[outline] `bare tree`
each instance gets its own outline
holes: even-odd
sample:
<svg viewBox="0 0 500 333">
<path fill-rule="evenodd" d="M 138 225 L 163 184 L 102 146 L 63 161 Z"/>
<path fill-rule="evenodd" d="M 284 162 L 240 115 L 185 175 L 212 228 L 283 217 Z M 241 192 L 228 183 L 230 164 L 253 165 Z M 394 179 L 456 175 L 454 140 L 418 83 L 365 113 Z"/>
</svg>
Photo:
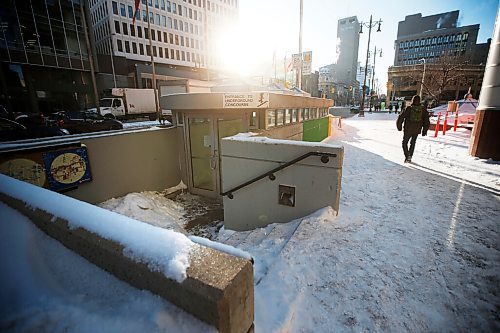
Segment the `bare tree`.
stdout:
<svg viewBox="0 0 500 333">
<path fill-rule="evenodd" d="M 450 90 L 450 87 L 455 86 L 460 82 L 466 78 L 465 70 L 470 62 L 470 58 L 463 56 L 457 56 L 449 54 L 445 54 L 440 57 L 433 60 L 432 62 L 428 60 L 425 71 L 425 79 L 423 76 L 423 66 L 418 66 L 422 68 L 413 72 L 408 76 L 419 85 L 422 84 L 423 94 L 438 102 L 441 100 L 445 91 Z"/>
</svg>

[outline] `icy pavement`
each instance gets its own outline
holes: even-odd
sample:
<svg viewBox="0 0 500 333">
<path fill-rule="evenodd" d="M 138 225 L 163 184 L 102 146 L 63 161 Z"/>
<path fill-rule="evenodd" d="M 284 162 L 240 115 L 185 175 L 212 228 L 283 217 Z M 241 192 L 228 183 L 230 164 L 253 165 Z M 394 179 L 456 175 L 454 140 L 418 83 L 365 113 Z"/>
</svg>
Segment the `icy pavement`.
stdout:
<svg viewBox="0 0 500 333">
<path fill-rule="evenodd" d="M 401 145 L 402 133 L 395 130 L 395 115 L 379 115 L 366 113 L 366 118 L 343 119 L 343 128 L 330 141 L 344 143 L 345 151 L 339 217 L 328 206 L 302 219 L 247 232 L 220 230 L 211 237 L 249 252 L 255 260 L 255 332 L 360 332 L 365 331 L 412 332 L 500 331 L 500 264 L 498 227 L 500 219 L 500 166 L 497 162 L 470 157 L 467 152 L 470 132 L 462 130 L 438 137 L 419 137 L 412 165 L 403 164 Z M 57 332 L 205 332 L 208 328 L 188 315 L 155 296 L 128 286 L 39 234 L 35 227 L 19 223 L 0 232 L 2 269 L 8 273 L 0 285 L 0 296 L 20 295 L 16 303 L 2 304 L 0 330 L 30 330 Z M 123 197 L 122 202 L 108 202 L 115 208 L 122 207 L 124 213 L 163 227 L 179 228 L 178 216 L 184 213 L 178 204 L 149 193 Z M 16 221 L 10 214 L 7 221 Z M 6 209 L 0 205 L 3 217 Z"/>
</svg>

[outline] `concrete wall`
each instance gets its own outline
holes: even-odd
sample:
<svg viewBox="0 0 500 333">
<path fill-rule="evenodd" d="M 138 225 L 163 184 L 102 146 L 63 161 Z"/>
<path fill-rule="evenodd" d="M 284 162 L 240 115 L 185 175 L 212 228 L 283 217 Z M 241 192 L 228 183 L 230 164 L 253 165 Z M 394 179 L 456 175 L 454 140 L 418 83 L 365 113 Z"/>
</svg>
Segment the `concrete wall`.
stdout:
<svg viewBox="0 0 500 333">
<path fill-rule="evenodd" d="M 335 153 L 337 157 L 330 157 L 328 163 L 322 163 L 319 156 L 311 156 L 289 167 L 274 174 L 276 178 L 273 182 L 267 177 L 233 193 L 233 200 L 226 195 L 223 199 L 225 228 L 235 230 L 247 230 L 265 226 L 271 223 L 280 222 L 288 222 L 292 220 L 309 214 L 325 206 L 331 206 L 338 212 L 343 158 L 343 147 L 319 143 L 308 143 L 295 141 L 275 140 L 259 137 L 246 138 L 230 137 L 222 140 L 222 181 L 223 193 L 237 186 L 300 156 L 308 152 L 313 151 Z M 294 207 L 279 204 L 280 195 L 279 190 L 281 185 L 295 187 Z"/>
<path fill-rule="evenodd" d="M 102 202 L 113 197 L 120 197 L 132 192 L 138 192 L 150 190 L 162 190 L 179 184 L 181 180 L 179 152 L 180 147 L 179 140 L 179 130 L 175 128 L 158 128 L 153 129 L 80 135 L 74 135 L 62 138 L 58 137 L 29 143 L 17 143 L 0 150 L 0 161 L 6 162 L 24 158 L 36 162 L 42 167 L 41 157 L 43 153 L 59 148 L 63 145 L 79 146 L 83 144 L 87 148 L 92 180 L 81 184 L 75 189 L 63 192 L 67 195 L 93 204 Z M 12 174 L 6 174 L 24 181 L 28 179 L 19 178 L 19 172 Z M 38 185 L 48 187 L 47 183 Z"/>
<path fill-rule="evenodd" d="M 91 182 L 80 185 L 77 189 L 64 193 L 70 196 L 91 203 L 98 203 L 113 197 L 123 196 L 129 193 L 153 190 L 162 190 L 177 185 L 181 181 L 178 148 L 178 134 L 176 128 L 167 128 L 152 130 L 127 132 L 117 135 L 92 137 L 81 140 L 87 147 L 93 179 Z"/>
</svg>

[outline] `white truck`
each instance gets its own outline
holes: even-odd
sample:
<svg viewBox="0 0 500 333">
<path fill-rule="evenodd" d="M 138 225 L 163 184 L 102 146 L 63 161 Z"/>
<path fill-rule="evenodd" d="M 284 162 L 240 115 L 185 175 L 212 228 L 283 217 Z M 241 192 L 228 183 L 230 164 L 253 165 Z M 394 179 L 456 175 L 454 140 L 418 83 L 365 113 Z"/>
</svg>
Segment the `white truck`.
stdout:
<svg viewBox="0 0 500 333">
<path fill-rule="evenodd" d="M 141 117 L 147 116 L 151 120 L 156 120 L 157 116 L 154 89 L 118 88 L 112 88 L 110 96 L 102 98 L 100 101 L 100 111 L 103 116 L 122 119 Z M 90 111 L 97 110 L 95 109 L 90 109 Z"/>
</svg>

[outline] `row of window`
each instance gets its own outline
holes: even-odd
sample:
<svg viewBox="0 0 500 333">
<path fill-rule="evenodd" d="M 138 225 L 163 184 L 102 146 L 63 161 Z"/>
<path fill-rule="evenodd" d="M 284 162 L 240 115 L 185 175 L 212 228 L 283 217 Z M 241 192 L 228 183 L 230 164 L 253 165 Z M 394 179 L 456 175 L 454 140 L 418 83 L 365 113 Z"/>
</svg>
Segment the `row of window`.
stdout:
<svg viewBox="0 0 500 333">
<path fill-rule="evenodd" d="M 168 13 L 177 14 L 177 15 L 192 19 L 196 21 L 201 21 L 202 17 L 201 12 L 199 12 L 195 9 L 172 2 L 168 0 L 154 0 L 155 8 L 160 9 Z M 127 5 L 123 3 L 119 3 L 116 1 L 112 1 L 112 10 L 113 14 L 132 19 L 134 15 L 134 9 L 131 5 Z M 152 0 L 148 0 L 149 4 L 148 4 L 151 8 L 149 15 L 150 23 L 155 24 L 154 16 L 158 17 L 156 24 L 160 25 L 159 20 L 160 14 L 156 13 L 152 8 Z M 141 20 L 141 12 L 142 14 L 142 20 L 147 22 L 147 11 L 144 9 L 138 9 L 136 15 L 136 20 Z M 145 0 L 141 1 L 145 4 Z"/>
<path fill-rule="evenodd" d="M 412 48 L 421 46 L 447 44 L 445 43 L 466 42 L 468 39 L 468 32 L 466 32 L 462 34 L 462 33 L 451 35 L 429 37 L 415 40 L 405 41 L 401 41 L 398 48 L 403 49 Z"/>
<path fill-rule="evenodd" d="M 425 58 L 427 59 L 438 58 L 447 54 L 451 56 L 455 56 L 464 55 L 466 51 L 465 48 L 461 49 L 445 50 L 415 53 L 399 55 L 398 58 L 398 62 L 404 61 L 403 62 L 404 65 L 418 64 L 420 59 Z"/>
<path fill-rule="evenodd" d="M 321 118 L 327 116 L 328 112 L 328 108 L 315 108 L 293 109 L 288 109 L 279 109 L 267 110 L 266 115 L 266 128 L 270 128 L 272 127 L 295 123 L 310 119 L 316 119 Z"/>
<path fill-rule="evenodd" d="M 203 65 L 205 64 L 205 60 L 204 56 L 197 53 L 191 52 L 175 49 L 158 46 L 153 46 L 153 56 L 156 57 L 166 59 L 171 59 L 180 61 L 184 61 L 197 63 Z M 118 51 L 130 54 L 143 55 L 151 56 L 151 51 L 150 45 L 146 44 L 127 41 L 123 41 L 120 39 L 116 39 Z"/>
<path fill-rule="evenodd" d="M 197 39 L 187 37 L 171 33 L 169 33 L 151 29 L 151 39 L 155 41 L 167 43 L 194 48 L 203 50 L 203 42 Z M 135 37 L 137 31 L 137 37 L 149 39 L 149 32 L 148 28 L 143 28 L 140 26 L 136 26 L 122 22 L 122 25 L 120 27 L 120 22 L 115 21 L 115 32 L 118 34 L 122 34 L 128 36 L 130 33 L 130 36 Z"/>
</svg>

